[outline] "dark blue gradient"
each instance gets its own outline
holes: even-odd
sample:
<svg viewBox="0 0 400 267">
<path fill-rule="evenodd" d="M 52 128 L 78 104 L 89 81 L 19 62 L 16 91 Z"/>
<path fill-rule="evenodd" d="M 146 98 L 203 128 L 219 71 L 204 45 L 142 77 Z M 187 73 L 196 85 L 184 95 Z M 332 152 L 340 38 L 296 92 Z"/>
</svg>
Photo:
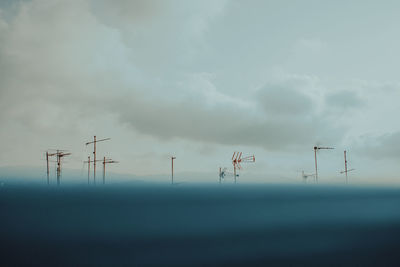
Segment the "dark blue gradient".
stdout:
<svg viewBox="0 0 400 267">
<path fill-rule="evenodd" d="M 105 265 L 122 265 L 137 266 L 150 265 L 173 266 L 203 265 L 284 266 L 400 266 L 400 190 L 386 188 L 260 185 L 214 186 L 143 186 L 115 186 L 84 188 L 71 187 L 5 186 L 0 188 L 0 198 L 1 218 L 0 222 L 1 258 L 3 265 L 69 266 L 86 265 L 100 266 Z"/>
</svg>

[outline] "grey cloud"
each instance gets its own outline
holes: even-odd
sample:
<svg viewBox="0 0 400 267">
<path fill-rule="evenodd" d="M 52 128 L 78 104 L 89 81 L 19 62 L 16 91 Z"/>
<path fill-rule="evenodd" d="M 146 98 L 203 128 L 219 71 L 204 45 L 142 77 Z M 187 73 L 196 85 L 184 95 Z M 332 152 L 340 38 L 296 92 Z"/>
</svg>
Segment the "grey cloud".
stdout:
<svg viewBox="0 0 400 267">
<path fill-rule="evenodd" d="M 335 130 L 330 127 L 326 127 L 327 123 L 316 114 L 312 108 L 312 99 L 298 89 L 309 86 L 313 81 L 308 78 L 294 76 L 277 83 L 268 83 L 261 89 L 253 102 L 254 106 L 261 105 L 264 109 L 256 112 L 249 108 L 232 106 L 232 103 L 219 103 L 209 106 L 209 99 L 187 91 L 183 100 L 179 102 L 173 102 L 167 98 L 162 86 L 155 89 L 158 85 L 167 83 L 167 77 L 172 71 L 162 68 L 166 76 L 158 76 L 159 83 L 152 83 L 152 68 L 160 68 L 159 61 L 149 44 L 164 45 L 163 19 L 152 21 L 148 32 L 141 32 L 147 37 L 143 40 L 133 33 L 131 42 L 121 44 L 118 33 L 95 20 L 89 10 L 81 9 L 78 4 L 62 8 L 50 0 L 48 5 L 41 1 L 31 3 L 35 8 L 27 8 L 17 16 L 7 32 L 9 38 L 5 42 L 5 48 L 0 53 L 2 60 L 0 66 L 7 71 L 1 73 L 1 94 L 5 97 L 0 100 L 1 109 L 23 124 L 26 128 L 45 130 L 54 124 L 62 130 L 74 127 L 74 121 L 89 117 L 89 114 L 103 114 L 111 112 L 117 114 L 122 122 L 129 125 L 138 132 L 164 139 L 180 138 L 188 140 L 229 145 L 245 145 L 260 146 L 266 149 L 292 149 L 299 146 L 308 145 L 321 137 L 335 139 Z M 123 30 L 125 35 L 132 33 L 120 25 L 132 15 L 144 20 L 146 16 L 165 16 L 169 18 L 175 12 L 165 11 L 161 7 L 173 2 L 156 1 L 146 2 L 133 2 L 123 1 L 112 10 L 108 19 Z M 196 14 L 194 21 L 189 19 L 201 36 L 203 23 L 216 12 L 204 6 L 199 12 L 190 7 L 190 14 Z M 175 39 L 176 35 L 170 35 L 166 43 L 172 42 L 174 53 L 181 53 L 178 46 L 182 44 L 190 50 L 192 46 Z M 188 28 L 179 19 L 171 18 L 178 27 L 172 33 L 181 29 L 185 37 L 193 38 Z M 138 76 L 143 76 L 147 79 L 142 83 L 153 89 L 149 92 L 137 89 Z M 122 60 L 131 54 L 124 51 L 127 46 L 136 56 L 140 55 L 143 61 Z M 182 81 L 185 88 L 187 73 L 179 74 L 172 73 L 176 84 Z M 76 11 L 79 16 L 77 20 L 65 20 Z M 143 72 L 138 73 L 127 67 L 132 65 Z M 142 40 L 144 45 L 136 52 L 137 45 Z M 204 84 L 196 80 L 192 81 L 201 84 L 195 87 L 201 88 Z M 98 8 L 106 10 L 104 1 Z M 159 92 L 161 96 L 155 97 L 153 92 Z M 122 22 L 117 20 L 122 11 Z M 129 79 L 129 84 L 124 84 L 123 79 Z M 105 61 L 99 63 L 99 56 Z M 109 42 L 105 44 L 104 35 Z M 154 44 L 153 37 L 159 42 Z M 121 65 L 114 65 L 115 60 Z M 168 12 L 162 15 L 158 12 Z M 121 99 L 121 94 L 127 97 Z M 45 16 L 50 12 L 52 16 Z M 172 88 L 169 93 L 174 93 Z"/>
<path fill-rule="evenodd" d="M 361 136 L 357 143 L 356 148 L 356 152 L 364 157 L 376 160 L 383 159 L 393 159 L 398 160 L 400 157 L 400 132 L 394 132 L 392 133 L 386 134 L 378 136 L 372 136 L 364 135 L 366 136 Z"/>
<path fill-rule="evenodd" d="M 95 1 L 91 0 L 91 7 L 93 12 L 96 16 L 101 22 L 113 27 L 121 28 L 125 24 L 131 25 L 132 23 L 149 22 L 156 17 L 162 15 L 167 12 L 168 5 L 167 1 L 153 0 L 137 0 L 133 1 L 129 0 L 119 0 L 110 2 L 105 0 L 97 0 Z"/>
<path fill-rule="evenodd" d="M 352 91 L 338 91 L 340 92 L 336 92 L 328 94 L 326 98 L 326 102 L 328 106 L 328 107 L 339 108 L 344 108 L 346 109 L 351 108 L 355 108 L 363 106 L 365 104 L 361 98 L 356 92 Z"/>
<path fill-rule="evenodd" d="M 312 111 L 312 102 L 311 98 L 299 91 L 291 87 L 286 84 L 266 84 L 258 93 L 258 100 L 263 107 L 266 112 L 274 116 L 289 115 L 295 116 L 298 115 L 306 115 Z"/>
<path fill-rule="evenodd" d="M 164 139 L 175 138 L 179 138 L 196 141 L 224 144 L 227 145 L 242 145 L 261 146 L 267 149 L 283 149 L 306 142 L 310 142 L 313 135 L 313 126 L 312 122 L 306 123 L 299 123 L 294 121 L 290 123 L 279 121 L 258 119 L 251 116 L 247 116 L 245 112 L 229 108 L 219 108 L 207 109 L 196 103 L 164 103 L 158 99 L 151 102 L 133 100 L 122 103 L 120 100 L 116 109 L 122 122 L 130 125 L 137 131 Z"/>
<path fill-rule="evenodd" d="M 62 139 L 72 143 L 80 132 L 100 132 L 111 125 L 118 125 L 119 129 L 109 129 L 112 135 L 123 134 L 141 137 L 134 141 L 144 143 L 138 154 L 148 150 L 170 150 L 171 140 L 186 140 L 188 145 L 213 146 L 220 144 L 235 147 L 240 145 L 258 147 L 270 150 L 298 151 L 319 141 L 323 144 L 336 145 L 351 129 L 354 136 L 368 130 L 371 110 L 362 115 L 363 99 L 374 99 L 380 94 L 380 103 L 375 104 L 375 111 L 385 110 L 375 116 L 382 118 L 385 113 L 396 117 L 396 110 L 386 112 L 384 104 L 388 97 L 394 107 L 395 98 L 387 95 L 391 91 L 399 91 L 395 82 L 380 90 L 378 84 L 360 89 L 356 92 L 338 91 L 353 85 L 330 80 L 341 71 L 354 75 L 350 70 L 340 62 L 341 69 L 330 69 L 329 58 L 340 59 L 336 54 L 325 55 L 328 63 L 320 60 L 310 68 L 308 54 L 296 59 L 301 67 L 289 64 L 293 42 L 300 39 L 301 50 L 324 51 L 325 45 L 334 51 L 337 44 L 326 35 L 319 37 L 318 25 L 314 23 L 315 32 L 310 33 L 310 37 L 297 26 L 277 9 L 260 8 L 256 3 L 232 2 L 226 7 L 224 1 L 89 1 L 64 1 L 41 0 L 37 1 L 21 1 L 12 16 L 6 11 L 0 12 L 0 121 L 2 128 L 2 145 L 10 147 L 0 153 L 6 155 L 15 149 L 9 143 L 18 143 L 22 152 L 28 146 L 17 141 L 35 139 L 36 144 L 47 144 L 52 137 L 55 144 Z M 369 152 L 378 151 L 377 155 L 396 157 L 398 134 L 380 137 L 375 145 L 365 142 Z M 289 31 L 279 31 L 275 20 L 290 23 Z M 387 115 L 381 125 L 394 125 Z M 352 108 L 354 112 L 340 113 L 343 108 Z M 154 145 L 152 136 L 162 140 Z M 125 141 L 114 141 L 122 147 Z M 29 157 L 38 152 L 33 148 Z M 341 128 L 346 123 L 353 128 Z M 283 73 L 274 73 L 275 67 Z M 265 10 L 272 13 L 265 17 Z M 358 124 L 364 121 L 367 126 Z M 298 17 L 296 21 L 305 21 Z"/>
<path fill-rule="evenodd" d="M 212 143 L 231 145 L 244 145 L 257 146 L 273 150 L 288 150 L 308 146 L 317 140 L 330 141 L 340 140 L 341 134 L 318 115 L 312 107 L 312 99 L 293 86 L 292 80 L 289 79 L 280 83 L 268 84 L 259 91 L 253 106 L 261 105 L 264 109 L 254 110 L 245 105 L 240 107 L 229 102 L 222 102 L 212 106 L 207 106 L 205 97 L 197 95 L 194 99 L 188 97 L 186 101 L 172 103 L 155 97 L 151 101 L 140 98 L 118 101 L 118 105 L 113 105 L 113 110 L 119 115 L 122 122 L 128 124 L 137 131 L 164 139 L 177 138 Z"/>
</svg>

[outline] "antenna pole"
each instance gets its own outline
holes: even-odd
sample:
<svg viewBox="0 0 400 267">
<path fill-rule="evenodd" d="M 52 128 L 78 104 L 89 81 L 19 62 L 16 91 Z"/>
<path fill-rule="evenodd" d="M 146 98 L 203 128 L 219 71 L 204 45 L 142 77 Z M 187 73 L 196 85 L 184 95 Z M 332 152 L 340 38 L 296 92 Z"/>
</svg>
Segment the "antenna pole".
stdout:
<svg viewBox="0 0 400 267">
<path fill-rule="evenodd" d="M 88 186 L 90 183 L 90 156 L 88 156 Z"/>
<path fill-rule="evenodd" d="M 96 139 L 96 137 L 95 135 L 93 141 L 89 142 L 86 143 L 86 145 L 92 144 L 93 142 L 94 146 L 94 150 L 93 152 L 94 158 L 93 162 L 94 166 L 94 177 L 93 181 L 94 179 L 94 184 L 96 184 L 96 161 L 97 163 L 96 156 L 96 143 L 99 142 L 103 141 L 110 140 L 110 138 L 107 138 L 99 140 Z"/>
<path fill-rule="evenodd" d="M 94 153 L 93 151 L 94 157 L 94 184 L 96 184 L 96 142 L 97 144 L 96 140 L 96 136 L 94 136 L 94 143 L 93 141 L 94 145 Z"/>
<path fill-rule="evenodd" d="M 104 156 L 103 161 L 103 186 L 105 183 L 105 171 L 106 159 Z"/>
<path fill-rule="evenodd" d="M 59 187 L 60 183 L 60 167 L 61 169 L 60 162 L 60 154 L 58 150 L 57 151 L 57 184 Z"/>
<path fill-rule="evenodd" d="M 344 150 L 344 154 L 345 168 L 346 182 L 347 185 L 348 183 L 348 174 L 347 165 L 346 150 Z"/>
<path fill-rule="evenodd" d="M 234 181 L 235 185 L 237 181 L 236 172 L 236 164 L 234 164 Z"/>
<path fill-rule="evenodd" d="M 49 155 L 48 151 L 46 151 L 46 155 L 47 169 L 47 185 L 49 185 Z"/>
<path fill-rule="evenodd" d="M 315 164 L 315 182 L 318 183 L 318 176 L 317 161 L 317 147 L 314 147 Z"/>
<path fill-rule="evenodd" d="M 219 182 L 221 185 L 221 175 L 222 175 L 221 171 L 221 167 L 219 167 Z"/>
<path fill-rule="evenodd" d="M 172 156 L 171 159 L 171 165 L 172 163 L 171 168 L 171 172 L 172 170 L 171 175 L 171 184 L 174 184 L 174 159 L 175 159 L 177 158 Z"/>
</svg>

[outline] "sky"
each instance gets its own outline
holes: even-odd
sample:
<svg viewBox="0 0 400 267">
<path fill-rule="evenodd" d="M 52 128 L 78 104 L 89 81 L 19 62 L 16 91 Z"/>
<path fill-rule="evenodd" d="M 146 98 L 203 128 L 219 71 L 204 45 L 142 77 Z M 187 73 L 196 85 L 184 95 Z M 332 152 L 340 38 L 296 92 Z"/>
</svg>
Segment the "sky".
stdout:
<svg viewBox="0 0 400 267">
<path fill-rule="evenodd" d="M 400 112 L 400 80 L 398 74 L 400 38 L 398 12 L 400 5 L 397 1 L 296 1 L 264 1 L 206 0 L 202 1 L 166 0 L 97 0 L 0 0 L 0 167 L 15 166 L 45 167 L 44 154 L 47 149 L 68 149 L 73 155 L 65 160 L 64 168 L 80 169 L 94 147 L 84 145 L 94 137 L 112 139 L 98 144 L 98 157 L 107 156 L 121 163 L 109 167 L 112 172 L 136 175 L 167 174 L 170 170 L 170 155 L 176 156 L 175 168 L 176 173 L 215 173 L 216 177 L 220 166 L 232 169 L 231 158 L 234 151 L 240 151 L 247 155 L 255 155 L 257 162 L 243 166 L 242 175 L 249 181 L 300 181 L 300 172 L 314 173 L 314 145 L 331 146 L 334 150 L 318 152 L 320 182 L 343 182 L 343 151 L 347 150 L 352 179 L 358 182 L 399 183 L 400 126 L 397 122 Z"/>
</svg>

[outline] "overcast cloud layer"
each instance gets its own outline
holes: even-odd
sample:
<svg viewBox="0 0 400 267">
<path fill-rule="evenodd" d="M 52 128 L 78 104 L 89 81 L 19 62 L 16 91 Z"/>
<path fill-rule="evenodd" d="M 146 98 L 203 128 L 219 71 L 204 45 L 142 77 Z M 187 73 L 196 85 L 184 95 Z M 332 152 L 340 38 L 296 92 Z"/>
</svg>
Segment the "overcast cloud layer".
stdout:
<svg viewBox="0 0 400 267">
<path fill-rule="evenodd" d="M 354 176 L 361 181 L 366 177 L 388 177 L 394 182 L 399 169 L 396 163 L 400 156 L 400 128 L 396 122 L 399 115 L 400 83 L 398 77 L 400 37 L 396 26 L 400 23 L 396 10 L 400 7 L 397 2 L 382 4 L 378 1 L 227 1 L 223 0 L 197 1 L 126 1 L 89 1 L 26 0 L 22 1 L 4 1 L 0 5 L 0 166 L 19 165 L 43 166 L 43 152 L 49 148 L 70 149 L 75 155 L 66 163 L 72 168 L 82 168 L 82 162 L 90 154 L 91 148 L 83 145 L 94 135 L 112 138 L 111 142 L 102 144 L 99 152 L 122 162 L 115 171 L 139 174 L 167 173 L 169 166 L 168 156 L 174 154 L 179 158 L 179 171 L 214 172 L 220 166 L 230 166 L 230 155 L 237 150 L 256 154 L 257 164 L 247 167 L 247 171 L 270 176 L 298 177 L 298 170 L 313 171 L 313 146 L 317 144 L 335 146 L 335 152 L 321 152 L 321 170 L 330 181 L 341 179 L 338 173 L 342 168 L 343 149 L 347 149 L 357 170 Z"/>
</svg>

